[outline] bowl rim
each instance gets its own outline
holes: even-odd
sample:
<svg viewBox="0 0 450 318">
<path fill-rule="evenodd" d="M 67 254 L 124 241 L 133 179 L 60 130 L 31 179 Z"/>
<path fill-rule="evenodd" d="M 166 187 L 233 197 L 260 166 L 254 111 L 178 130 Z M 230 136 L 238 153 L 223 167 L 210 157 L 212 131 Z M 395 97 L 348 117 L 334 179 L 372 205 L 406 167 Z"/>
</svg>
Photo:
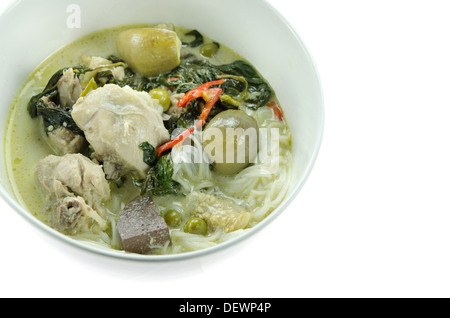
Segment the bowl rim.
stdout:
<svg viewBox="0 0 450 318">
<path fill-rule="evenodd" d="M 122 251 L 110 250 L 98 248 L 74 239 L 59 232 L 50 227 L 39 220 L 26 210 L 14 199 L 14 195 L 9 195 L 2 184 L 0 184 L 0 196 L 9 206 L 26 220 L 43 232 L 65 243 L 87 252 L 116 259 L 132 261 L 153 262 L 168 262 L 192 259 L 214 254 L 237 244 L 255 235 L 273 221 L 284 211 L 285 211 L 298 195 L 308 179 L 316 162 L 322 146 L 325 127 L 325 104 L 322 84 L 317 66 L 306 45 L 295 28 L 291 24 L 273 5 L 266 0 L 262 0 L 263 4 L 279 19 L 295 38 L 297 42 L 304 48 L 306 57 L 313 70 L 313 80 L 317 91 L 318 105 L 320 117 L 317 129 L 318 139 L 311 156 L 311 158 L 301 177 L 295 184 L 290 193 L 274 211 L 263 220 L 248 231 L 230 240 L 206 249 L 178 254 L 162 255 L 143 255 L 127 253 Z M 15 0 L 8 5 L 0 15 L 0 19 L 5 15 L 23 0 Z"/>
</svg>

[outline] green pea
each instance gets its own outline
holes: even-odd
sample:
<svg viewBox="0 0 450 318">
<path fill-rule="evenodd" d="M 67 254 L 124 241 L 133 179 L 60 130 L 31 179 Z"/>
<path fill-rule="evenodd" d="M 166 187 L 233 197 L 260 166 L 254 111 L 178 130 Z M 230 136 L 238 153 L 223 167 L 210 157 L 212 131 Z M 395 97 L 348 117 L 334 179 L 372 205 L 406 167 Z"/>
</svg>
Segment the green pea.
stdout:
<svg viewBox="0 0 450 318">
<path fill-rule="evenodd" d="M 173 210 L 166 213 L 164 218 L 168 226 L 173 228 L 177 227 L 181 225 L 183 219 L 181 214 L 177 211 Z"/>
<path fill-rule="evenodd" d="M 167 112 L 171 105 L 170 95 L 169 94 L 166 90 L 162 89 L 152 89 L 149 94 L 154 99 L 160 100 L 159 101 L 159 102 L 163 108 L 163 112 Z"/>
<path fill-rule="evenodd" d="M 192 218 L 185 224 L 184 231 L 187 233 L 195 234 L 200 235 L 206 235 L 208 230 L 207 224 L 206 223 L 203 219 L 197 218 Z"/>
<path fill-rule="evenodd" d="M 217 53 L 219 49 L 218 45 L 215 43 L 210 43 L 203 45 L 200 50 L 201 54 L 206 57 L 210 58 L 216 54 L 218 54 Z"/>
</svg>

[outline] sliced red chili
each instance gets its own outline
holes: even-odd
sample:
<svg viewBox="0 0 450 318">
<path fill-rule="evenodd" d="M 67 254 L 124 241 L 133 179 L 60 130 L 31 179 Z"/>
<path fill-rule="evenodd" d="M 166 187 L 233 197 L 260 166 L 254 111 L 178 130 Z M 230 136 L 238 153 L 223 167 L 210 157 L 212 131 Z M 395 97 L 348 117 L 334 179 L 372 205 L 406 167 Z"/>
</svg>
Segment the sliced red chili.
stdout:
<svg viewBox="0 0 450 318">
<path fill-rule="evenodd" d="M 197 130 L 205 125 L 206 121 L 210 114 L 213 107 L 220 98 L 221 94 L 222 94 L 223 90 L 219 88 L 215 88 L 217 89 L 209 89 L 205 94 L 204 98 L 206 102 L 206 104 L 199 118 L 199 122 L 197 126 Z"/>
<path fill-rule="evenodd" d="M 166 151 L 174 147 L 179 143 L 183 142 L 185 140 L 194 133 L 195 129 L 194 127 L 185 131 L 176 138 L 175 139 L 168 142 L 157 149 L 158 157 L 159 157 Z"/>
<path fill-rule="evenodd" d="M 224 79 L 222 79 L 222 80 L 210 82 L 202 85 L 197 88 L 194 89 L 185 94 L 185 96 L 179 101 L 178 106 L 180 108 L 186 106 L 194 99 L 202 97 L 204 92 L 210 88 L 211 86 L 220 85 L 224 83 Z"/>
<path fill-rule="evenodd" d="M 276 116 L 279 120 L 279 121 L 283 121 L 284 120 L 284 116 L 282 111 L 280 107 L 278 106 L 276 102 L 272 101 L 268 104 L 268 108 L 269 107 L 273 109 Z"/>
<path fill-rule="evenodd" d="M 182 142 L 192 135 L 196 129 L 199 129 L 205 125 L 206 121 L 210 114 L 214 106 L 220 98 L 220 97 L 223 92 L 222 88 L 216 88 L 210 89 L 211 86 L 219 85 L 224 83 L 224 80 L 219 80 L 221 81 L 210 82 L 203 85 L 187 93 L 182 100 L 178 103 L 178 107 L 183 107 L 187 105 L 194 99 L 202 97 L 206 102 L 206 104 L 199 118 L 199 121 L 196 127 L 194 127 L 185 131 L 176 138 L 168 142 L 157 149 L 158 157 L 159 157 L 166 151 L 174 147 L 178 144 Z"/>
</svg>

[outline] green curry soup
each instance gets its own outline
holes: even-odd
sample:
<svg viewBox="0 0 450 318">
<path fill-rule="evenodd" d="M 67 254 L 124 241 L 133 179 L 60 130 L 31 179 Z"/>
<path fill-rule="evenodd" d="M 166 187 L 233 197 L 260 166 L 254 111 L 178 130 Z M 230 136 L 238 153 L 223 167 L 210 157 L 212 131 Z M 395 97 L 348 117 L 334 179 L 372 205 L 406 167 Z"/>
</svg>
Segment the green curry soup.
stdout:
<svg viewBox="0 0 450 318">
<path fill-rule="evenodd" d="M 5 150 L 8 176 L 15 196 L 34 216 L 52 228 L 77 240 L 97 244 L 128 253 L 155 255 L 184 253 L 213 247 L 249 231 L 277 208 L 287 194 L 292 163 L 291 134 L 276 96 L 269 84 L 250 63 L 233 51 L 196 30 L 188 30 L 170 25 L 134 25 L 113 28 L 94 33 L 74 41 L 53 54 L 32 73 L 17 95 L 12 106 L 6 131 Z M 242 145 L 246 154 L 239 162 L 219 161 L 232 151 L 239 152 L 238 145 Z M 205 140 L 205 134 L 216 130 L 224 135 L 223 140 L 216 137 Z M 226 141 L 229 131 L 244 132 L 234 134 L 229 145 Z M 262 138 L 265 133 L 277 139 Z M 272 140 L 269 146 L 260 141 Z M 263 151 L 265 160 L 260 159 Z"/>
</svg>

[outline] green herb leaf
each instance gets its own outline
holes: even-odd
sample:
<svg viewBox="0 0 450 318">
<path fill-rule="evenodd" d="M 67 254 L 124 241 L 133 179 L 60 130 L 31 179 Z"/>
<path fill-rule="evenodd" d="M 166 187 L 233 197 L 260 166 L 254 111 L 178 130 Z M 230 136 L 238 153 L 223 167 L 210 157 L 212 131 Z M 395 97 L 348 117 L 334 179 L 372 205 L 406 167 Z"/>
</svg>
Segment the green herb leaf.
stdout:
<svg viewBox="0 0 450 318">
<path fill-rule="evenodd" d="M 140 145 L 139 147 L 143 150 L 144 154 L 144 162 L 151 167 L 155 166 L 157 164 L 158 160 L 158 154 L 156 150 L 150 143 L 146 142 L 145 142 L 141 144 Z"/>
<path fill-rule="evenodd" d="M 204 42 L 204 38 L 201 33 L 196 30 L 193 30 L 189 32 L 184 35 L 190 36 L 194 36 L 195 38 L 192 42 L 188 43 L 182 43 L 185 45 L 192 47 L 197 47 L 203 44 Z"/>
<path fill-rule="evenodd" d="M 141 194 L 144 195 L 149 193 L 155 196 L 161 196 L 171 194 L 179 194 L 179 184 L 172 179 L 174 171 L 173 168 L 173 163 L 171 158 L 171 154 L 161 157 L 158 161 L 156 165 L 149 170 L 146 178 L 141 180 L 133 179 L 133 184 L 141 189 Z"/>
</svg>

